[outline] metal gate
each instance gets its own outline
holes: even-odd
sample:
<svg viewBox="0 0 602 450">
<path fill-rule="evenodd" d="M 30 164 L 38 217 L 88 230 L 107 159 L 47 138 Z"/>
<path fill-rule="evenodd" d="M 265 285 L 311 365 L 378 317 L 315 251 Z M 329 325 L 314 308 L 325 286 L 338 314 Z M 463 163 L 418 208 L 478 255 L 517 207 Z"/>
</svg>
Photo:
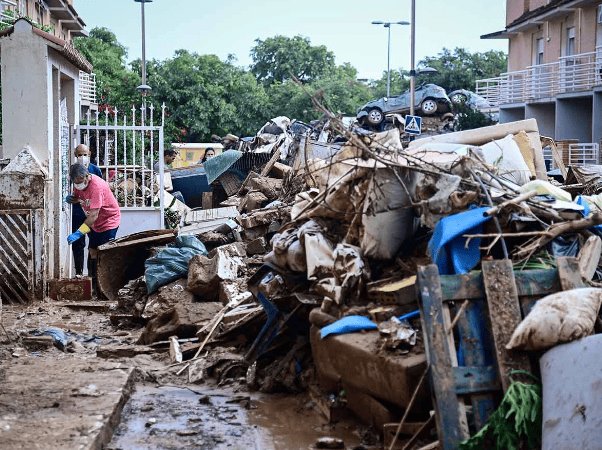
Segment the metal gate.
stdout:
<svg viewBox="0 0 602 450">
<path fill-rule="evenodd" d="M 8 210 L 0 212 L 0 294 L 5 303 L 27 303 L 32 300 L 35 294 L 36 280 L 34 276 L 34 247 L 36 243 L 34 237 L 34 217 L 33 210 Z"/>
<path fill-rule="evenodd" d="M 160 125 L 155 125 L 155 112 L 159 111 L 151 104 L 142 103 L 139 115 L 136 108 L 132 107 L 131 114 L 124 114 L 120 117 L 117 108 L 105 108 L 102 112 L 96 111 L 93 118 L 90 110 L 86 114 L 86 123 L 77 127 L 77 144 L 84 143 L 91 149 L 92 161 L 96 159 L 105 179 L 110 185 L 120 205 L 122 213 L 122 223 L 120 230 L 125 226 L 128 232 L 143 231 L 150 228 L 141 221 L 139 213 L 160 213 L 159 223 L 153 228 L 164 228 L 164 199 L 162 194 L 164 188 L 163 165 L 164 136 L 163 129 L 165 110 L 164 103 L 160 109 Z M 158 161 L 159 167 L 155 171 L 155 165 Z"/>
</svg>

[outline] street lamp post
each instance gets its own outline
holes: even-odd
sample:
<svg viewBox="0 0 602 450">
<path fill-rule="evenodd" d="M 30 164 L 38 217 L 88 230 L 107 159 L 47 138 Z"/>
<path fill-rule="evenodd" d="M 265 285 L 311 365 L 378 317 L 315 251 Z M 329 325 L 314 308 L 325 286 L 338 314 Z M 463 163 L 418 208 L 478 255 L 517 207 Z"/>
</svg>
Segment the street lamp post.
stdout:
<svg viewBox="0 0 602 450">
<path fill-rule="evenodd" d="M 415 67 L 415 9 L 415 0 L 411 0 L 411 51 L 410 84 L 410 115 L 414 115 L 415 111 L 414 105 L 415 103 L 415 78 L 416 74 Z"/>
<path fill-rule="evenodd" d="M 146 62 L 145 39 L 145 3 L 149 3 L 154 0 L 133 0 L 141 4 L 141 22 L 142 44 L 142 61 L 141 65 L 142 79 L 142 83 L 137 89 L 142 93 L 143 97 L 152 89 L 147 85 L 146 74 Z"/>
<path fill-rule="evenodd" d="M 390 39 L 391 25 L 409 25 L 409 22 L 405 21 L 391 22 L 375 21 L 370 22 L 374 25 L 383 25 L 388 30 L 387 61 L 387 98 L 390 97 Z"/>
</svg>

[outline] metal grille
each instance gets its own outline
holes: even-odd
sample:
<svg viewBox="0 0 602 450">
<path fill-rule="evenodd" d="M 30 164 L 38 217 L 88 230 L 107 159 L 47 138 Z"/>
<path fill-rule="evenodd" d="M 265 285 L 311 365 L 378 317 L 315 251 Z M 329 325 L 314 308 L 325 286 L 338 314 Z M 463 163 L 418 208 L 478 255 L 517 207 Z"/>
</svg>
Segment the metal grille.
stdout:
<svg viewBox="0 0 602 450">
<path fill-rule="evenodd" d="M 600 163 L 599 151 L 599 147 L 597 143 L 580 143 L 576 144 L 569 144 L 569 165 L 577 165 L 592 164 L 596 165 Z"/>
<path fill-rule="evenodd" d="M 96 82 L 95 73 L 88 74 L 88 73 L 81 71 L 79 73 L 79 82 L 80 98 L 81 100 L 90 104 L 96 104 Z"/>
<path fill-rule="evenodd" d="M 12 211 L 0 211 L 0 294 L 5 302 L 12 303 L 26 303 L 32 300 L 34 291 L 33 266 L 33 224 L 31 211 L 14 210 Z"/>
<path fill-rule="evenodd" d="M 95 112 L 94 118 L 89 110 L 86 115 L 86 123 L 78 126 L 77 138 L 79 143 L 83 143 L 89 146 L 93 156 L 97 158 L 105 180 L 109 183 L 122 210 L 160 210 L 162 225 L 164 208 L 163 199 L 164 180 L 163 155 L 164 146 L 163 127 L 165 111 L 164 103 L 160 109 L 160 125 L 155 124 L 156 107 L 143 103 L 138 116 L 133 106 L 131 114 L 123 113 L 119 116 L 119 111 L 115 108 Z M 155 168 L 157 162 L 159 167 Z"/>
</svg>

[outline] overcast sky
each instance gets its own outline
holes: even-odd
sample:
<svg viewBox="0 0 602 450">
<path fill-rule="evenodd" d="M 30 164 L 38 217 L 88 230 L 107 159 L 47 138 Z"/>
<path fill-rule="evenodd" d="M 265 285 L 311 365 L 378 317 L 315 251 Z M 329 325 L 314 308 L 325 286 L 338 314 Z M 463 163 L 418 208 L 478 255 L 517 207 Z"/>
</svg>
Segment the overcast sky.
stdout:
<svg viewBox="0 0 602 450">
<path fill-rule="evenodd" d="M 301 0 L 293 1 L 271 0 L 155 0 L 146 4 L 147 59 L 164 59 L 172 56 L 175 50 L 182 48 L 202 54 L 215 54 L 224 59 L 230 54 L 235 55 L 240 66 L 248 66 L 251 62 L 249 52 L 257 38 L 263 39 L 279 34 L 287 36 L 301 35 L 309 38 L 314 45 L 324 45 L 335 54 L 337 63 L 349 62 L 358 69 L 360 78 L 379 78 L 387 65 L 387 33 L 385 28 L 370 24 L 372 20 L 397 21 L 410 20 L 410 0 L 383 0 L 371 1 L 349 0 Z M 426 56 L 435 56 L 442 48 L 464 47 L 471 51 L 507 50 L 507 40 L 479 40 L 480 35 L 504 29 L 505 20 L 505 0 L 416 0 L 416 62 Z M 74 6 L 87 25 L 88 30 L 96 26 L 105 26 L 117 35 L 118 40 L 128 48 L 130 61 L 141 56 L 140 3 L 130 0 L 74 0 Z M 391 68 L 410 68 L 410 26 L 396 26 L 391 29 Z"/>
</svg>

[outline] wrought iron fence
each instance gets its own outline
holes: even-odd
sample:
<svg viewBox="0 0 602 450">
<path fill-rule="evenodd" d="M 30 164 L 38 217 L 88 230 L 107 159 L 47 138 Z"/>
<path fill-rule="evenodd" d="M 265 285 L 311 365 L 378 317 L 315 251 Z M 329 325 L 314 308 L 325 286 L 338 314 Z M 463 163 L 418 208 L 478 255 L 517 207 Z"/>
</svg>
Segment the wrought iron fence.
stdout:
<svg viewBox="0 0 602 450">
<path fill-rule="evenodd" d="M 78 143 L 87 144 L 96 159 L 105 179 L 110 185 L 122 209 L 160 209 L 162 218 L 164 209 L 162 192 L 164 188 L 163 171 L 163 163 L 164 138 L 163 129 L 165 110 L 164 104 L 159 108 L 143 103 L 138 112 L 136 107 L 132 107 L 131 111 L 120 116 L 116 108 L 87 113 L 85 123 L 79 126 L 77 134 Z M 155 116 L 160 113 L 160 125 L 156 125 Z"/>
</svg>

